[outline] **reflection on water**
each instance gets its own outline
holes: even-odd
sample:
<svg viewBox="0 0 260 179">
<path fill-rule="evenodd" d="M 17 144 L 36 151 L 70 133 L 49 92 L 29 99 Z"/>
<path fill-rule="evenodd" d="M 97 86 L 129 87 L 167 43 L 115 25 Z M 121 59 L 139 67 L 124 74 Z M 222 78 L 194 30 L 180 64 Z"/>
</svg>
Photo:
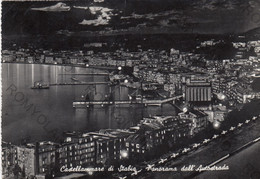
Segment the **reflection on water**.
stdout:
<svg viewBox="0 0 260 179">
<path fill-rule="evenodd" d="M 51 86 L 50 89 L 38 90 L 29 89 L 37 81 L 44 83 L 56 83 L 73 82 L 71 78 L 76 78 L 81 81 L 87 82 L 100 81 L 106 81 L 108 76 L 80 75 L 73 75 L 73 73 L 86 73 L 103 72 L 100 70 L 75 67 L 56 66 L 52 65 L 26 64 L 7 64 L 2 64 L 2 89 L 3 93 L 2 114 L 2 131 L 4 141 L 12 142 L 17 144 L 20 143 L 21 139 L 30 137 L 31 142 L 42 140 L 52 140 L 51 136 L 45 129 L 51 130 L 58 129 L 59 136 L 61 137 L 63 131 L 94 131 L 106 128 L 127 128 L 136 124 L 144 117 L 151 115 L 175 115 L 175 108 L 168 103 L 160 107 L 153 106 L 144 108 L 139 105 L 125 106 L 118 106 L 114 105 L 101 107 L 95 107 L 83 109 L 76 109 L 72 107 L 72 102 L 78 100 L 82 100 L 82 96 L 89 94 L 90 98 L 97 100 L 105 99 L 105 95 L 112 93 L 114 99 L 119 100 L 126 100 L 131 90 L 125 87 L 111 87 L 108 85 L 101 85 L 91 86 L 87 85 L 65 86 Z M 25 104 L 21 105 L 15 98 L 15 94 L 19 92 L 24 95 L 24 100 L 28 99 L 28 105 L 32 103 L 36 110 L 26 108 Z M 40 124 L 36 117 L 41 114 L 47 117 L 48 124 Z M 7 90 L 13 84 L 18 88 L 12 95 L 10 90 Z"/>
</svg>

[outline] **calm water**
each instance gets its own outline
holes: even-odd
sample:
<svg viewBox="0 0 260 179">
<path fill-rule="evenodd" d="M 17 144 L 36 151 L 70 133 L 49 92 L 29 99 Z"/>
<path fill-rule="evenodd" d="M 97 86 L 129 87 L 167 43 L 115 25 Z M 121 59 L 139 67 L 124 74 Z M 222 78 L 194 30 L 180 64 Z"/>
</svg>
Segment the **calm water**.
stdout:
<svg viewBox="0 0 260 179">
<path fill-rule="evenodd" d="M 127 128 L 137 124 L 142 118 L 142 116 L 146 117 L 150 115 L 175 115 L 175 108 L 169 104 L 166 104 L 161 107 L 151 106 L 144 108 L 136 105 L 130 106 L 117 106 L 97 107 L 82 109 L 76 109 L 72 107 L 72 102 L 79 100 L 87 93 L 89 93 L 90 98 L 96 100 L 102 100 L 107 93 L 112 92 L 115 99 L 125 100 L 133 91 L 125 87 L 111 87 L 107 84 L 92 86 L 87 85 L 65 86 L 51 86 L 50 89 L 38 90 L 29 89 L 37 80 L 46 83 L 73 82 L 71 78 L 75 78 L 81 81 L 87 82 L 96 81 L 107 81 L 107 77 L 103 76 L 94 76 L 74 75 L 70 73 L 83 73 L 104 72 L 96 69 L 88 69 L 84 68 L 33 64 L 2 64 L 2 90 L 3 94 L 2 103 L 2 132 L 3 140 L 17 144 L 23 139 L 27 138 L 31 142 L 46 140 L 54 140 L 48 131 L 53 130 L 57 130 L 60 138 L 62 135 L 63 131 L 95 131 L 108 128 Z M 28 110 L 21 104 L 26 99 L 28 99 L 28 104 L 32 104 L 35 108 L 35 114 L 33 111 L 33 107 Z M 13 84 L 18 89 L 11 96 L 11 90 L 6 90 Z M 44 124 L 36 120 L 39 115 L 45 116 L 40 118 Z"/>
</svg>

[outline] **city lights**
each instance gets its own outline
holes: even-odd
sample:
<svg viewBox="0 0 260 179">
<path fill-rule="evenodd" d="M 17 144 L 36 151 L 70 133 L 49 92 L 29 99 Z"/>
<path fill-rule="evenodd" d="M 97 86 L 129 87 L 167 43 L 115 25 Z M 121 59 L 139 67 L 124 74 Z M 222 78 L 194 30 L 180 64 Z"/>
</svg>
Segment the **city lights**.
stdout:
<svg viewBox="0 0 260 179">
<path fill-rule="evenodd" d="M 124 150 L 120 151 L 120 154 L 122 158 L 127 158 L 128 156 L 128 151 Z"/>
<path fill-rule="evenodd" d="M 218 121 L 216 119 L 213 123 L 213 128 L 215 129 L 219 129 L 221 125 L 222 124 Z"/>
<path fill-rule="evenodd" d="M 89 175 L 93 175 L 95 173 L 93 171 L 89 171 L 87 172 Z"/>
<path fill-rule="evenodd" d="M 224 99 L 225 101 L 226 96 L 222 93 L 218 93 L 220 94 L 217 94 L 218 99 L 223 101 Z"/>
<path fill-rule="evenodd" d="M 3 3 L 3 47 L 1 53 L 4 106 L 2 113 L 3 126 L 2 153 L 2 178 L 63 178 L 118 178 L 122 179 L 135 178 L 155 178 L 172 177 L 183 174 L 187 177 L 199 176 L 202 170 L 222 170 L 221 166 L 215 166 L 230 157 L 226 162 L 232 170 L 227 175 L 240 174 L 230 165 L 240 157 L 248 160 L 239 160 L 240 168 L 235 164 L 236 169 L 260 168 L 251 162 L 253 168 L 245 165 L 258 154 L 245 154 L 257 150 L 255 146 L 245 149 L 259 140 L 260 112 L 260 24 L 253 26 L 248 20 L 258 13 L 243 13 L 245 7 L 250 7 L 249 11 L 255 12 L 259 9 L 254 2 L 236 3 L 237 0 L 223 1 L 221 7 L 218 3 L 202 1 L 188 3 L 161 1 L 159 7 L 157 2 L 145 1 L 140 8 L 132 4 L 137 1 L 111 4 L 104 0 L 91 0 L 93 3 L 83 4 L 79 2 L 50 4 L 33 2 L 29 6 L 13 2 Z M 243 171 L 244 178 L 250 178 L 253 171 Z M 42 21 L 35 21 L 30 14 L 40 16 Z M 218 12 L 230 16 L 226 19 L 220 19 Z M 18 15 L 24 15 L 18 18 L 24 23 L 16 23 Z M 203 25 L 205 21 L 209 21 L 211 26 Z M 69 16 L 64 22 L 64 14 Z M 194 166 L 199 166 L 198 170 L 193 170 Z M 205 171 L 205 175 L 209 176 L 209 171 Z M 83 13 L 73 13 L 77 10 Z M 127 3 L 127 12 L 124 11 Z M 204 12 L 206 20 L 202 17 Z"/>
</svg>

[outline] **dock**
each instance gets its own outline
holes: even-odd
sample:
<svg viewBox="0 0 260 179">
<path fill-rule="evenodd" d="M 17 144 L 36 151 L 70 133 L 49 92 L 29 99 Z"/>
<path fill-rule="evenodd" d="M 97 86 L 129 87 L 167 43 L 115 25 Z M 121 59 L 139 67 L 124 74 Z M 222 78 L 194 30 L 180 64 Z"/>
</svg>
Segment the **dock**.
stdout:
<svg viewBox="0 0 260 179">
<path fill-rule="evenodd" d="M 73 102 L 73 107 L 76 108 L 84 108 L 89 107 L 93 105 L 102 105 L 100 106 L 107 105 L 112 105 L 129 104 L 144 104 L 145 106 L 152 105 L 156 105 L 161 106 L 162 104 L 170 102 L 180 98 L 184 96 L 180 95 L 178 96 L 177 96 L 165 99 L 159 100 L 149 100 L 145 99 L 141 100 L 129 100 L 111 101 L 81 101 Z"/>
<path fill-rule="evenodd" d="M 110 74 L 108 73 L 67 73 L 63 74 L 58 74 L 61 75 L 88 75 L 101 76 L 107 76 Z"/>
<path fill-rule="evenodd" d="M 62 83 L 50 83 L 49 86 L 56 86 L 71 85 L 102 85 L 106 84 L 106 85 L 111 83 L 109 82 L 76 82 L 78 83 L 72 82 L 66 82 Z"/>
</svg>

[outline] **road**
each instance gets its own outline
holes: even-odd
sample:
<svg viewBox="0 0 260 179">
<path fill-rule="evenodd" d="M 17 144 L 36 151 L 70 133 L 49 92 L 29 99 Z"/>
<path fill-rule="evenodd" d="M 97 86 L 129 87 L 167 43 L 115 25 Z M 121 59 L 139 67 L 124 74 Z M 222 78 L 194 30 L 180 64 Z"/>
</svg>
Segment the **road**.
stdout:
<svg viewBox="0 0 260 179">
<path fill-rule="evenodd" d="M 248 178 L 255 179 L 259 179 L 260 177 L 260 167 L 259 169 L 260 163 L 260 142 L 257 142 L 257 143 L 249 147 L 235 155 L 218 164 L 220 166 L 225 164 L 228 166 L 230 166 L 228 171 L 217 171 L 204 172 L 197 176 L 193 178 L 195 179 L 230 179 L 250 179 Z"/>
<path fill-rule="evenodd" d="M 225 136 L 217 139 L 204 146 L 201 147 L 195 151 L 192 151 L 186 155 L 180 157 L 165 164 L 164 167 L 177 167 L 178 171 L 174 172 L 148 172 L 137 178 L 162 179 L 160 178 L 168 179 L 172 179 L 195 178 L 190 176 L 195 172 L 185 172 L 180 170 L 184 166 L 195 165 L 195 168 L 199 167 L 199 165 L 206 166 L 215 161 L 230 153 L 231 153 L 247 143 L 259 137 L 260 132 L 260 120 L 256 120 L 255 122 L 251 122 L 248 124 L 243 125 L 243 127 L 230 132 Z M 257 170 L 259 168 L 260 164 L 251 158 L 257 158 L 259 160 L 260 153 L 259 142 L 241 151 L 235 155 L 215 165 L 217 166 L 221 166 L 225 164 L 229 166 L 229 170 L 225 171 L 214 171 L 206 172 L 194 177 L 198 179 L 211 178 L 213 176 L 216 178 L 226 179 L 233 178 L 240 178 L 234 176 L 240 176 L 238 171 L 242 172 L 241 168 L 248 164 L 249 168 L 247 174 L 248 175 L 252 175 L 252 166 L 256 166 Z M 243 173 L 246 175 L 246 172 Z"/>
</svg>

